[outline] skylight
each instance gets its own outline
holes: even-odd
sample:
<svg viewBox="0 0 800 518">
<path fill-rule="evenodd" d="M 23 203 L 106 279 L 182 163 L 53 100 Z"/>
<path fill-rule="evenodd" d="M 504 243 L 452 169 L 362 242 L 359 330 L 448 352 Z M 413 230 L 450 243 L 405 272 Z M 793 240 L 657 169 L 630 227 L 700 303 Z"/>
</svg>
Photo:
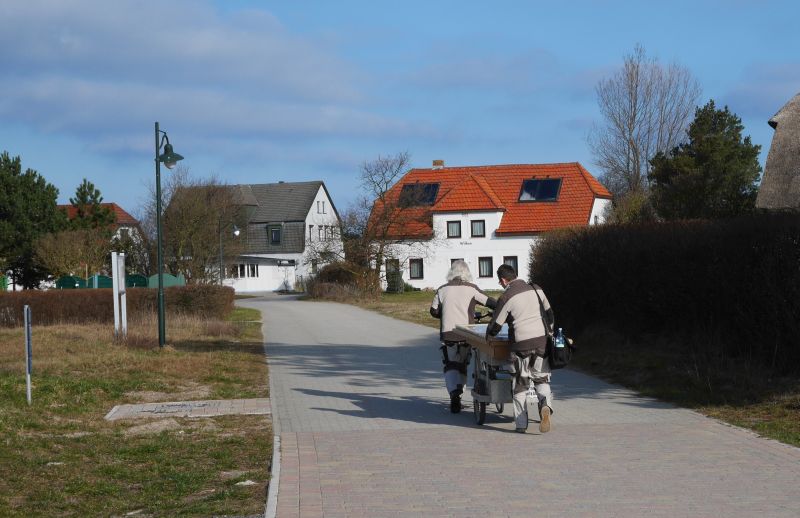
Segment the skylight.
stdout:
<svg viewBox="0 0 800 518">
<path fill-rule="evenodd" d="M 416 183 L 412 184 L 407 184 L 403 186 L 399 198 L 399 202 L 402 207 L 408 207 L 428 205 L 432 205 L 436 199 L 439 187 L 439 183 Z"/>
<path fill-rule="evenodd" d="M 533 179 L 524 180 L 518 201 L 556 201 L 560 192 L 561 178 Z"/>
</svg>

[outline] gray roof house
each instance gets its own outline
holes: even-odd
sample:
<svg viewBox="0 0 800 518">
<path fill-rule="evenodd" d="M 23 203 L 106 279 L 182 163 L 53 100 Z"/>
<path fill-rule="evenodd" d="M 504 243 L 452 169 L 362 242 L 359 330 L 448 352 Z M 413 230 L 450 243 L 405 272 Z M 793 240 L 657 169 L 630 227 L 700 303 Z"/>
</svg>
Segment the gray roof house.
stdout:
<svg viewBox="0 0 800 518">
<path fill-rule="evenodd" d="M 293 289 L 310 275 L 314 274 L 318 265 L 309 252 L 319 243 L 341 248 L 340 219 L 323 181 L 304 182 L 282 182 L 266 184 L 246 184 L 230 186 L 235 190 L 234 198 L 241 209 L 242 219 L 246 220 L 246 229 L 242 236 L 244 252 L 238 258 L 227 260 L 225 284 L 233 287 L 237 292 L 287 290 Z"/>
<path fill-rule="evenodd" d="M 800 93 L 798 93 L 770 119 L 769 123 L 775 130 L 768 155 L 762 181 L 756 201 L 756 207 L 760 208 L 778 210 L 800 210 Z"/>
</svg>

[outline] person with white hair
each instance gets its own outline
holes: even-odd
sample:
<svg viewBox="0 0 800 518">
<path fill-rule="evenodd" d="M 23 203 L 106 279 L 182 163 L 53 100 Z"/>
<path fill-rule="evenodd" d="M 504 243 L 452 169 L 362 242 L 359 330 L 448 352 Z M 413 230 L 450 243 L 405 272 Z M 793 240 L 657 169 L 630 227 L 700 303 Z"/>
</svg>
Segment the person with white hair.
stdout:
<svg viewBox="0 0 800 518">
<path fill-rule="evenodd" d="M 455 326 L 471 324 L 476 304 L 480 304 L 491 308 L 495 307 L 495 300 L 487 295 L 472 283 L 473 278 L 466 262 L 459 259 L 453 262 L 447 276 L 448 283 L 438 288 L 430 308 L 430 314 L 435 318 L 440 319 L 440 339 L 443 343 L 441 347 L 446 387 L 450 396 L 450 409 L 452 413 L 459 413 L 461 409 L 461 397 L 467 377 L 467 368 L 471 355 L 471 347 L 454 332 Z"/>
</svg>

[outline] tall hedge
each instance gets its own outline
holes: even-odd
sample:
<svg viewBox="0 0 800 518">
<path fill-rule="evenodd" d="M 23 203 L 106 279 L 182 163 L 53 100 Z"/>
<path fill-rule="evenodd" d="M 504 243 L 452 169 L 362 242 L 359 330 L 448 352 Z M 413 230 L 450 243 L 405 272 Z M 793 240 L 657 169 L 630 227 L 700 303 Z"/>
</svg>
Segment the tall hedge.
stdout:
<svg viewBox="0 0 800 518">
<path fill-rule="evenodd" d="M 31 306 L 33 323 L 37 325 L 71 322 L 79 323 L 90 322 L 113 322 L 113 297 L 111 289 L 73 289 L 69 290 L 51 290 L 45 291 L 29 290 L 18 292 L 0 292 L 0 327 L 22 326 L 24 305 Z M 193 286 L 169 287 L 164 289 L 166 311 L 201 315 L 205 317 L 224 318 L 234 307 L 234 292 L 233 288 L 210 285 L 191 285 Z M 127 310 L 129 315 L 157 311 L 157 290 L 145 288 L 127 288 Z"/>
<path fill-rule="evenodd" d="M 682 347 L 699 347 L 728 358 L 743 358 L 779 372 L 800 372 L 800 213 L 758 215 L 726 220 L 599 226 L 555 232 L 545 236 L 531 252 L 531 279 L 543 287 L 554 306 L 558 321 L 567 329 L 577 333 L 594 324 L 604 324 L 627 336 L 651 334 L 677 338 Z"/>
</svg>

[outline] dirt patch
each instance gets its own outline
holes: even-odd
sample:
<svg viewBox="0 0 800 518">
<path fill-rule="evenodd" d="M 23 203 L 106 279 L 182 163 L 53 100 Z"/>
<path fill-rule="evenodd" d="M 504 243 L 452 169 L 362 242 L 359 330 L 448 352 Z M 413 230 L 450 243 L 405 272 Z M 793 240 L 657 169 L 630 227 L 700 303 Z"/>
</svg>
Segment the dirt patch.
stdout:
<svg viewBox="0 0 800 518">
<path fill-rule="evenodd" d="M 170 418 L 146 422 L 141 425 L 134 426 L 124 430 L 123 435 L 135 435 L 156 434 L 162 432 L 162 431 L 175 430 L 182 428 L 181 424 L 177 420 Z"/>
<path fill-rule="evenodd" d="M 177 391 L 171 392 L 143 391 L 135 391 L 127 392 L 123 395 L 134 403 L 147 403 L 171 401 L 187 401 L 205 399 L 212 393 L 210 387 L 194 382 L 189 382 L 177 387 Z"/>
</svg>

